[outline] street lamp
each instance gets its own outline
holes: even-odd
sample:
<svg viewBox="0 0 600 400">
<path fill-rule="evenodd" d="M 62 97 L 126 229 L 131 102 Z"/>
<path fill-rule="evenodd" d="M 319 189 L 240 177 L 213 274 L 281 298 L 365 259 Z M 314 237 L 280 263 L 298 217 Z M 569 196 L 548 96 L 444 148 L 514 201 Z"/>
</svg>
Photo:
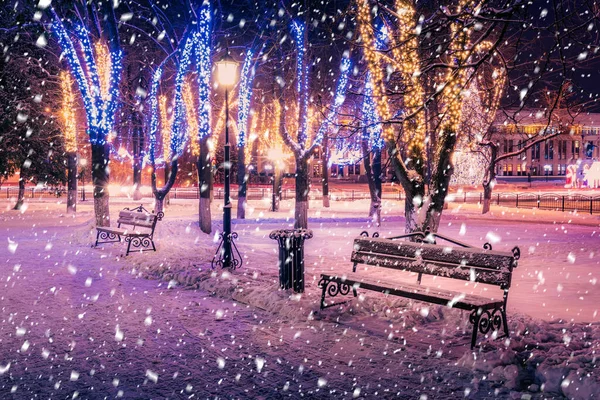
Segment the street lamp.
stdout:
<svg viewBox="0 0 600 400">
<path fill-rule="evenodd" d="M 225 135 L 224 158 L 224 173 L 225 177 L 224 190 L 223 225 L 223 231 L 220 244 L 212 261 L 212 266 L 220 265 L 224 268 L 236 268 L 241 262 L 241 256 L 232 239 L 238 235 L 231 232 L 231 210 L 232 206 L 230 200 L 230 175 L 231 165 L 230 158 L 229 125 L 229 103 L 228 96 L 230 87 L 236 82 L 238 63 L 226 52 L 217 63 L 217 75 L 219 83 L 225 88 Z M 235 248 L 236 256 L 232 253 Z"/>
</svg>

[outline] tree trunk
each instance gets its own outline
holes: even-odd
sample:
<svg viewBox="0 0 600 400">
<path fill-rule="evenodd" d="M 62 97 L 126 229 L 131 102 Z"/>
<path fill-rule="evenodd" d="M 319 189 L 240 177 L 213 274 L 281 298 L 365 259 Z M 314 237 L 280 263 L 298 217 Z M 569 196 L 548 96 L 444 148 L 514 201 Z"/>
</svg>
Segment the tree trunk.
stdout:
<svg viewBox="0 0 600 400">
<path fill-rule="evenodd" d="M 453 171 L 452 157 L 454 148 L 456 141 L 456 135 L 451 132 L 445 132 L 438 140 L 438 147 L 442 150 L 439 150 L 437 160 L 431 178 L 427 196 L 425 193 L 425 186 L 423 181 L 413 180 L 402 183 L 406 193 L 405 207 L 406 227 L 407 233 L 417 231 L 426 232 L 424 231 L 437 232 L 445 203 L 445 199 L 448 192 L 448 188 Z M 419 177 L 424 175 L 420 172 Z"/>
<path fill-rule="evenodd" d="M 212 230 L 211 219 L 211 211 L 210 207 L 212 187 L 212 176 L 210 155 L 208 146 L 207 137 L 200 139 L 200 155 L 197 162 L 198 179 L 198 183 L 200 191 L 199 200 L 199 224 L 201 231 L 207 234 L 210 234 Z"/>
<path fill-rule="evenodd" d="M 237 174 L 238 192 L 237 215 L 237 219 L 245 219 L 246 200 L 247 186 L 247 181 L 245 159 L 245 146 L 238 146 L 238 152 L 237 163 L 238 169 Z"/>
<path fill-rule="evenodd" d="M 482 214 L 485 214 L 489 212 L 491 207 L 492 189 L 492 187 L 491 182 L 484 182 L 483 184 L 484 194 L 483 199 Z"/>
<path fill-rule="evenodd" d="M 406 191 L 405 208 L 405 233 L 420 232 L 437 232 L 441 218 L 443 206 L 440 207 L 432 203 L 431 196 L 424 196 L 419 187 L 416 187 L 409 191 Z"/>
<path fill-rule="evenodd" d="M 137 85 L 133 82 L 140 83 L 140 87 L 147 87 L 145 73 L 140 73 L 139 77 L 136 78 L 131 80 L 131 84 L 127 92 L 130 97 L 129 100 L 134 105 L 131 110 L 132 137 L 133 159 L 133 186 L 134 190 L 133 195 L 133 200 L 137 201 L 142 199 L 141 189 L 140 191 L 142 174 L 142 153 L 144 146 L 143 121 L 141 99 L 134 95 L 135 91 L 134 87 Z M 128 74 L 132 74 L 132 65 L 130 64 L 128 68 Z"/>
<path fill-rule="evenodd" d="M 367 178 L 370 195 L 369 217 L 375 226 L 381 226 L 381 201 L 380 197 L 381 189 L 381 180 L 380 176 L 381 170 L 381 151 L 377 152 L 374 149 L 373 156 L 374 154 L 373 169 L 371 165 L 371 153 L 368 147 L 368 137 L 364 134 L 361 145 L 365 170 Z M 376 176 L 375 169 L 377 163 L 379 172 Z M 377 178 L 379 178 L 379 192 L 377 189 Z M 379 161 L 376 160 L 376 154 L 379 153 Z"/>
<path fill-rule="evenodd" d="M 168 163 L 166 162 L 165 161 L 164 174 L 164 178 L 165 186 L 166 186 L 170 176 L 170 167 Z M 163 200 L 164 200 L 164 205 L 162 206 L 166 206 L 170 205 L 170 197 L 168 193 L 169 192 L 167 192 Z"/>
<path fill-rule="evenodd" d="M 160 212 L 164 213 L 164 198 L 162 198 L 159 196 L 158 195 L 155 199 L 154 210 L 153 210 L 155 214 L 162 213 Z"/>
<path fill-rule="evenodd" d="M 330 207 L 330 202 L 328 182 L 329 174 L 329 154 L 328 139 L 328 135 L 329 134 L 325 133 L 322 144 L 323 148 L 322 157 L 322 187 L 323 203 L 323 207 L 328 208 Z"/>
<path fill-rule="evenodd" d="M 165 186 L 161 189 L 157 189 L 157 184 L 156 173 L 154 169 L 151 177 L 151 181 L 153 193 L 155 200 L 154 211 L 155 213 L 164 212 L 165 199 L 168 195 L 170 190 L 174 184 L 178 170 L 178 160 L 175 156 L 170 163 L 170 172 L 168 178 L 169 179 L 165 182 Z"/>
<path fill-rule="evenodd" d="M 295 193 L 295 223 L 294 225 L 295 229 L 308 229 L 308 204 L 309 182 L 309 178 L 308 163 L 306 158 L 297 156 L 296 159 Z"/>
<path fill-rule="evenodd" d="M 273 211 L 277 211 L 279 210 L 282 192 L 282 178 L 283 174 L 281 170 L 275 162 L 273 170 L 274 171 L 273 178 L 273 189 L 274 193 L 273 193 L 275 200 L 273 205 Z"/>
<path fill-rule="evenodd" d="M 491 150 L 490 159 L 484 179 L 483 184 L 484 194 L 483 199 L 482 214 L 486 214 L 490 211 L 493 187 L 495 184 L 497 156 L 498 150 L 497 146 L 493 143 L 489 143 L 488 146 Z"/>
<path fill-rule="evenodd" d="M 24 202 L 25 192 L 25 182 L 24 178 L 20 177 L 19 182 L 19 189 L 18 193 L 17 202 L 14 207 L 13 209 L 16 210 L 20 210 Z"/>
<path fill-rule="evenodd" d="M 67 213 L 76 213 L 77 197 L 77 156 L 75 152 L 67 153 Z"/>
<path fill-rule="evenodd" d="M 140 188 L 141 187 L 142 167 L 142 159 L 141 155 L 134 155 L 133 164 L 133 183 L 134 189 L 133 196 L 133 200 L 137 201 L 142 199 L 142 196 Z"/>
<path fill-rule="evenodd" d="M 93 185 L 94 207 L 96 223 L 96 226 L 110 226 L 109 199 L 108 187 L 109 179 L 109 144 L 91 144 L 92 162 L 92 177 Z"/>
<path fill-rule="evenodd" d="M 373 152 L 373 163 L 372 167 L 373 171 L 373 178 L 375 185 L 375 190 L 378 197 L 380 200 L 382 197 L 382 165 L 381 161 L 382 149 L 375 149 Z"/>
</svg>

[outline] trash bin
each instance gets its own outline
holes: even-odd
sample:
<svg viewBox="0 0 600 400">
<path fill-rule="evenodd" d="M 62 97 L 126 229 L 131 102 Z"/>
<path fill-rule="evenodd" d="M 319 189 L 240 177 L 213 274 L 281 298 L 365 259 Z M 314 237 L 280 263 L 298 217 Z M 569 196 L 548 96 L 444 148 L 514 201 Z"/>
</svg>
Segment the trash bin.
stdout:
<svg viewBox="0 0 600 400">
<path fill-rule="evenodd" d="M 281 229 L 272 231 L 269 235 L 270 239 L 278 240 L 279 248 L 279 281 L 281 289 L 286 289 L 293 288 L 294 292 L 303 294 L 305 285 L 304 278 L 304 241 L 313 237 L 313 231 L 306 229 Z"/>
</svg>

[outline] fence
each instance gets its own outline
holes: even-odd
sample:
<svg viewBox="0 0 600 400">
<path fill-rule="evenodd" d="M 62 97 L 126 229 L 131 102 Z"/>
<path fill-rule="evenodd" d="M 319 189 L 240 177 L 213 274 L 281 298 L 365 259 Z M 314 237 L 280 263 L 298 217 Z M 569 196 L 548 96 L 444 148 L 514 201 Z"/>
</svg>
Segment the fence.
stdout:
<svg viewBox="0 0 600 400">
<path fill-rule="evenodd" d="M 600 214 L 600 195 L 592 196 L 577 194 L 545 193 L 541 194 L 529 193 L 493 193 L 492 204 L 509 207 L 524 208 L 535 208 L 545 210 L 568 211 L 575 211 L 592 214 Z M 66 197 L 66 190 L 62 188 L 25 188 L 25 198 L 34 199 L 44 199 Z M 366 200 L 370 198 L 369 191 L 358 190 L 335 190 L 330 193 L 331 201 L 349 201 Z M 478 204 L 483 202 L 483 194 L 475 192 L 465 192 L 448 194 L 446 201 L 456 203 Z M 272 200 L 272 186 L 264 187 L 248 187 L 246 200 Z M 168 195 L 173 199 L 199 199 L 199 188 L 173 188 Z M 384 190 L 382 200 L 404 200 L 403 192 L 395 190 Z M 6 198 L 17 197 L 19 188 L 10 186 L 0 189 L 0 194 L 4 194 Z M 288 188 L 282 190 L 282 200 L 294 199 L 296 190 Z M 94 196 L 90 188 L 84 191 L 83 187 L 79 191 L 79 198 L 91 200 Z M 318 189 L 312 189 L 309 195 L 310 200 L 321 200 L 322 192 Z M 214 199 L 224 199 L 224 189 L 218 186 L 214 191 Z M 233 186 L 231 192 L 231 198 L 237 200 L 237 186 Z M 111 197 L 126 198 L 129 194 L 121 193 L 111 194 Z"/>
<path fill-rule="evenodd" d="M 529 193 L 494 193 L 490 202 L 493 204 L 509 207 L 549 210 L 562 211 L 575 211 L 592 214 L 600 214 L 600 196 L 592 196 L 577 194 L 565 194 L 545 193 L 541 194 Z M 448 202 L 477 204 L 483 202 L 483 193 L 465 193 L 460 194 L 450 194 L 447 199 Z"/>
</svg>

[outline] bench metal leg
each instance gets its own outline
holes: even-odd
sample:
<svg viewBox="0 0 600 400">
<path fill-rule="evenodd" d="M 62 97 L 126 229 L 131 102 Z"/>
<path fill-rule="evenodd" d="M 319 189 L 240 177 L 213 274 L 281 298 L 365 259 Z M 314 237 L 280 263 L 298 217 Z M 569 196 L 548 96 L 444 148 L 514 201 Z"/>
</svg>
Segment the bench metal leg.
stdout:
<svg viewBox="0 0 600 400">
<path fill-rule="evenodd" d="M 325 301 L 325 297 L 327 293 L 332 297 L 339 295 L 345 295 L 349 294 L 352 288 L 355 298 L 356 296 L 356 289 L 352 286 L 344 282 L 340 282 L 336 280 L 332 280 L 322 277 L 318 284 L 318 286 L 322 288 L 321 305 L 321 309 L 327 308 L 336 305 L 347 303 L 349 301 L 340 302 L 326 305 Z"/>
<path fill-rule="evenodd" d="M 132 238 L 128 237 L 126 237 L 125 241 L 128 243 L 126 253 L 126 257 L 129 254 L 132 240 Z"/>
<path fill-rule="evenodd" d="M 97 230 L 97 235 L 95 243 L 93 247 L 97 247 L 98 244 L 109 243 L 117 243 L 121 241 L 121 237 L 120 235 L 116 233 Z"/>
<path fill-rule="evenodd" d="M 325 308 L 325 299 L 327 287 L 328 286 L 330 281 L 323 278 L 322 278 L 318 284 L 320 288 L 321 286 L 322 288 L 322 294 L 320 304 L 320 308 L 321 310 Z"/>
<path fill-rule="evenodd" d="M 137 249 L 137 248 L 141 249 L 138 251 L 149 251 L 151 250 L 156 251 L 156 248 L 151 236 L 131 237 L 127 236 L 124 240 L 128 243 L 127 247 L 126 256 L 130 253 L 137 250 L 131 250 L 132 246 Z"/>
<path fill-rule="evenodd" d="M 499 331 L 501 326 L 503 326 L 506 337 L 508 337 L 508 329 L 506 321 L 506 313 L 504 308 L 498 307 L 500 308 L 486 309 L 479 308 L 473 310 L 470 315 L 469 319 L 473 326 L 473 330 L 471 348 L 475 347 L 477 336 L 479 332 L 486 336 L 491 331 L 495 332 Z"/>
<path fill-rule="evenodd" d="M 509 338 L 509 331 L 508 327 L 506 311 L 505 308 L 502 308 L 501 312 L 503 328 L 504 328 L 505 337 L 508 338 Z"/>
<path fill-rule="evenodd" d="M 475 348 L 481 317 L 482 313 L 482 309 L 475 309 L 477 310 L 473 310 L 469 318 L 470 322 L 473 324 L 473 328 L 471 344 L 471 349 Z"/>
</svg>

